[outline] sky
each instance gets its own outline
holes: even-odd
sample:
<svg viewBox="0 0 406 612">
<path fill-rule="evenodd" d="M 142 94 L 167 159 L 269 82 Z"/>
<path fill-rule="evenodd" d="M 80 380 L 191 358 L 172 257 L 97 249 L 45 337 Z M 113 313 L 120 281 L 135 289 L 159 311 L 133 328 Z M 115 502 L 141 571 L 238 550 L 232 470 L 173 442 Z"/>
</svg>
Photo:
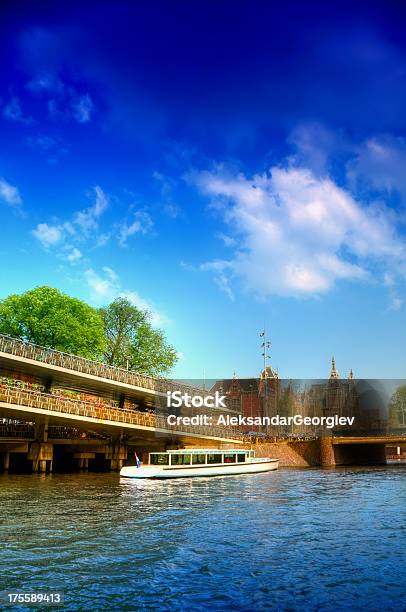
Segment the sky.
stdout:
<svg viewBox="0 0 406 612">
<path fill-rule="evenodd" d="M 123 294 L 139 307 L 150 309 L 152 323 L 163 330 L 180 355 L 173 375 L 186 378 L 256 376 L 261 368 L 260 331 L 266 326 L 271 344 L 271 363 L 285 379 L 328 377 L 332 354 L 342 377 L 352 368 L 357 378 L 404 378 L 406 370 L 406 246 L 406 41 L 404 34 L 406 10 L 401 2 L 206 1 L 97 2 L 3 2 L 0 9 L 0 299 L 46 283 L 98 307 Z"/>
</svg>

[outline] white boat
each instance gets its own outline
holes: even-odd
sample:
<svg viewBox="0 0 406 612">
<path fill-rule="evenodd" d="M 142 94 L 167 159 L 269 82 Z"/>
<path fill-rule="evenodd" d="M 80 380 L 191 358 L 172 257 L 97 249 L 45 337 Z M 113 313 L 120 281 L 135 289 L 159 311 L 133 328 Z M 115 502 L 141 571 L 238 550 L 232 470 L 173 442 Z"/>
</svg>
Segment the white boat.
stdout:
<svg viewBox="0 0 406 612">
<path fill-rule="evenodd" d="M 154 479 L 206 476 L 232 475 L 265 472 L 278 469 L 279 459 L 263 458 L 257 458 L 253 450 L 228 449 L 224 450 L 210 449 L 184 449 L 180 450 L 171 450 L 164 452 L 149 453 L 149 461 L 147 465 L 143 464 L 123 467 L 120 472 L 121 477 L 136 478 L 156 478 Z"/>
</svg>

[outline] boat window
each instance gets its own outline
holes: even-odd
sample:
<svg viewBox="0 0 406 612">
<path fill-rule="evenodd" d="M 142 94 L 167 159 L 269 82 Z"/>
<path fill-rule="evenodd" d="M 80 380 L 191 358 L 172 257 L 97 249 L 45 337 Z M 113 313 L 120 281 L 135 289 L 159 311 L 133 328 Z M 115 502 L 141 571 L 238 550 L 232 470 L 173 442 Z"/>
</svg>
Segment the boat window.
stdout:
<svg viewBox="0 0 406 612">
<path fill-rule="evenodd" d="M 225 453 L 224 456 L 224 463 L 235 463 L 236 461 L 236 455 L 233 453 Z"/>
<path fill-rule="evenodd" d="M 192 457 L 192 463 L 195 464 L 205 464 L 205 454 L 193 454 Z"/>
<path fill-rule="evenodd" d="M 171 465 L 190 465 L 191 455 L 189 454 L 171 454 Z"/>
<path fill-rule="evenodd" d="M 239 453 L 237 456 L 237 461 L 240 462 L 245 462 L 246 459 L 245 454 L 243 454 Z"/>
<path fill-rule="evenodd" d="M 150 456 L 150 464 L 153 465 L 168 465 L 169 461 L 169 457 L 167 454 L 161 453 L 152 453 Z"/>
<path fill-rule="evenodd" d="M 214 454 L 212 453 L 207 455 L 207 463 L 209 464 L 222 463 L 222 455 L 220 454 Z"/>
</svg>

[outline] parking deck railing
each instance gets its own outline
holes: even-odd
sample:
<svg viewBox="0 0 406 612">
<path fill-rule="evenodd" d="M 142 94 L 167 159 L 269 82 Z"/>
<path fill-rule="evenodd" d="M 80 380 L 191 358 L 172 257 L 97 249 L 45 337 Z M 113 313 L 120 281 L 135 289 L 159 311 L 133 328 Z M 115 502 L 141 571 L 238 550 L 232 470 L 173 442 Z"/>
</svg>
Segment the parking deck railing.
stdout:
<svg viewBox="0 0 406 612">
<path fill-rule="evenodd" d="M 169 425 L 165 417 L 161 415 L 105 405 L 96 405 L 92 402 L 68 398 L 63 398 L 42 392 L 6 386 L 0 386 L 0 402 L 33 408 L 81 417 L 95 419 L 106 424 L 115 423 L 129 424 L 153 429 L 177 432 L 181 431 L 187 433 L 229 439 L 239 437 L 236 428 L 228 428 L 203 426 L 184 426 L 178 427 Z"/>
<path fill-rule="evenodd" d="M 195 388 L 190 385 L 179 383 L 169 379 L 151 376 L 120 368 L 96 361 L 66 353 L 0 334 L 0 352 L 9 354 L 73 371 L 77 373 L 83 373 L 100 378 L 122 383 L 163 394 L 169 391 L 179 390 L 183 392 L 205 394 L 204 390 Z"/>
</svg>

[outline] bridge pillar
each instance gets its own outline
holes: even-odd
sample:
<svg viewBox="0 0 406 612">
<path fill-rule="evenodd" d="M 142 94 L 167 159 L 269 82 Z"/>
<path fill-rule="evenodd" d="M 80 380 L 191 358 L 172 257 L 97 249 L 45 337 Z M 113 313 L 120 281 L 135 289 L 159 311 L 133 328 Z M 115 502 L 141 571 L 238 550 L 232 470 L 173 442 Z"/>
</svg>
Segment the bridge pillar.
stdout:
<svg viewBox="0 0 406 612">
<path fill-rule="evenodd" d="M 79 469 L 79 471 L 88 471 L 89 459 L 95 459 L 96 453 L 94 452 L 89 452 L 85 451 L 87 452 L 78 452 L 74 453 L 73 457 L 77 460 L 77 464 Z"/>
<path fill-rule="evenodd" d="M 335 453 L 334 448 L 331 437 L 320 437 L 320 463 L 322 467 L 335 467 L 336 465 Z"/>
<path fill-rule="evenodd" d="M 127 453 L 128 453 L 127 449 L 124 445 L 117 443 L 119 444 L 114 444 L 110 445 L 106 453 L 105 458 L 110 460 L 110 467 L 111 471 L 120 471 L 123 466 L 123 462 L 127 457 Z"/>
<path fill-rule="evenodd" d="M 53 444 L 38 442 L 34 442 L 30 445 L 27 457 L 28 460 L 32 461 L 33 472 L 46 472 L 47 470 L 52 473 L 53 461 Z"/>
<path fill-rule="evenodd" d="M 3 470 L 4 472 L 8 472 L 10 464 L 10 452 L 6 451 L 3 456 Z"/>
<path fill-rule="evenodd" d="M 46 422 L 44 423 L 36 423 L 35 426 L 34 431 L 34 435 L 36 440 L 42 442 L 47 442 L 48 438 L 48 423 Z"/>
</svg>

